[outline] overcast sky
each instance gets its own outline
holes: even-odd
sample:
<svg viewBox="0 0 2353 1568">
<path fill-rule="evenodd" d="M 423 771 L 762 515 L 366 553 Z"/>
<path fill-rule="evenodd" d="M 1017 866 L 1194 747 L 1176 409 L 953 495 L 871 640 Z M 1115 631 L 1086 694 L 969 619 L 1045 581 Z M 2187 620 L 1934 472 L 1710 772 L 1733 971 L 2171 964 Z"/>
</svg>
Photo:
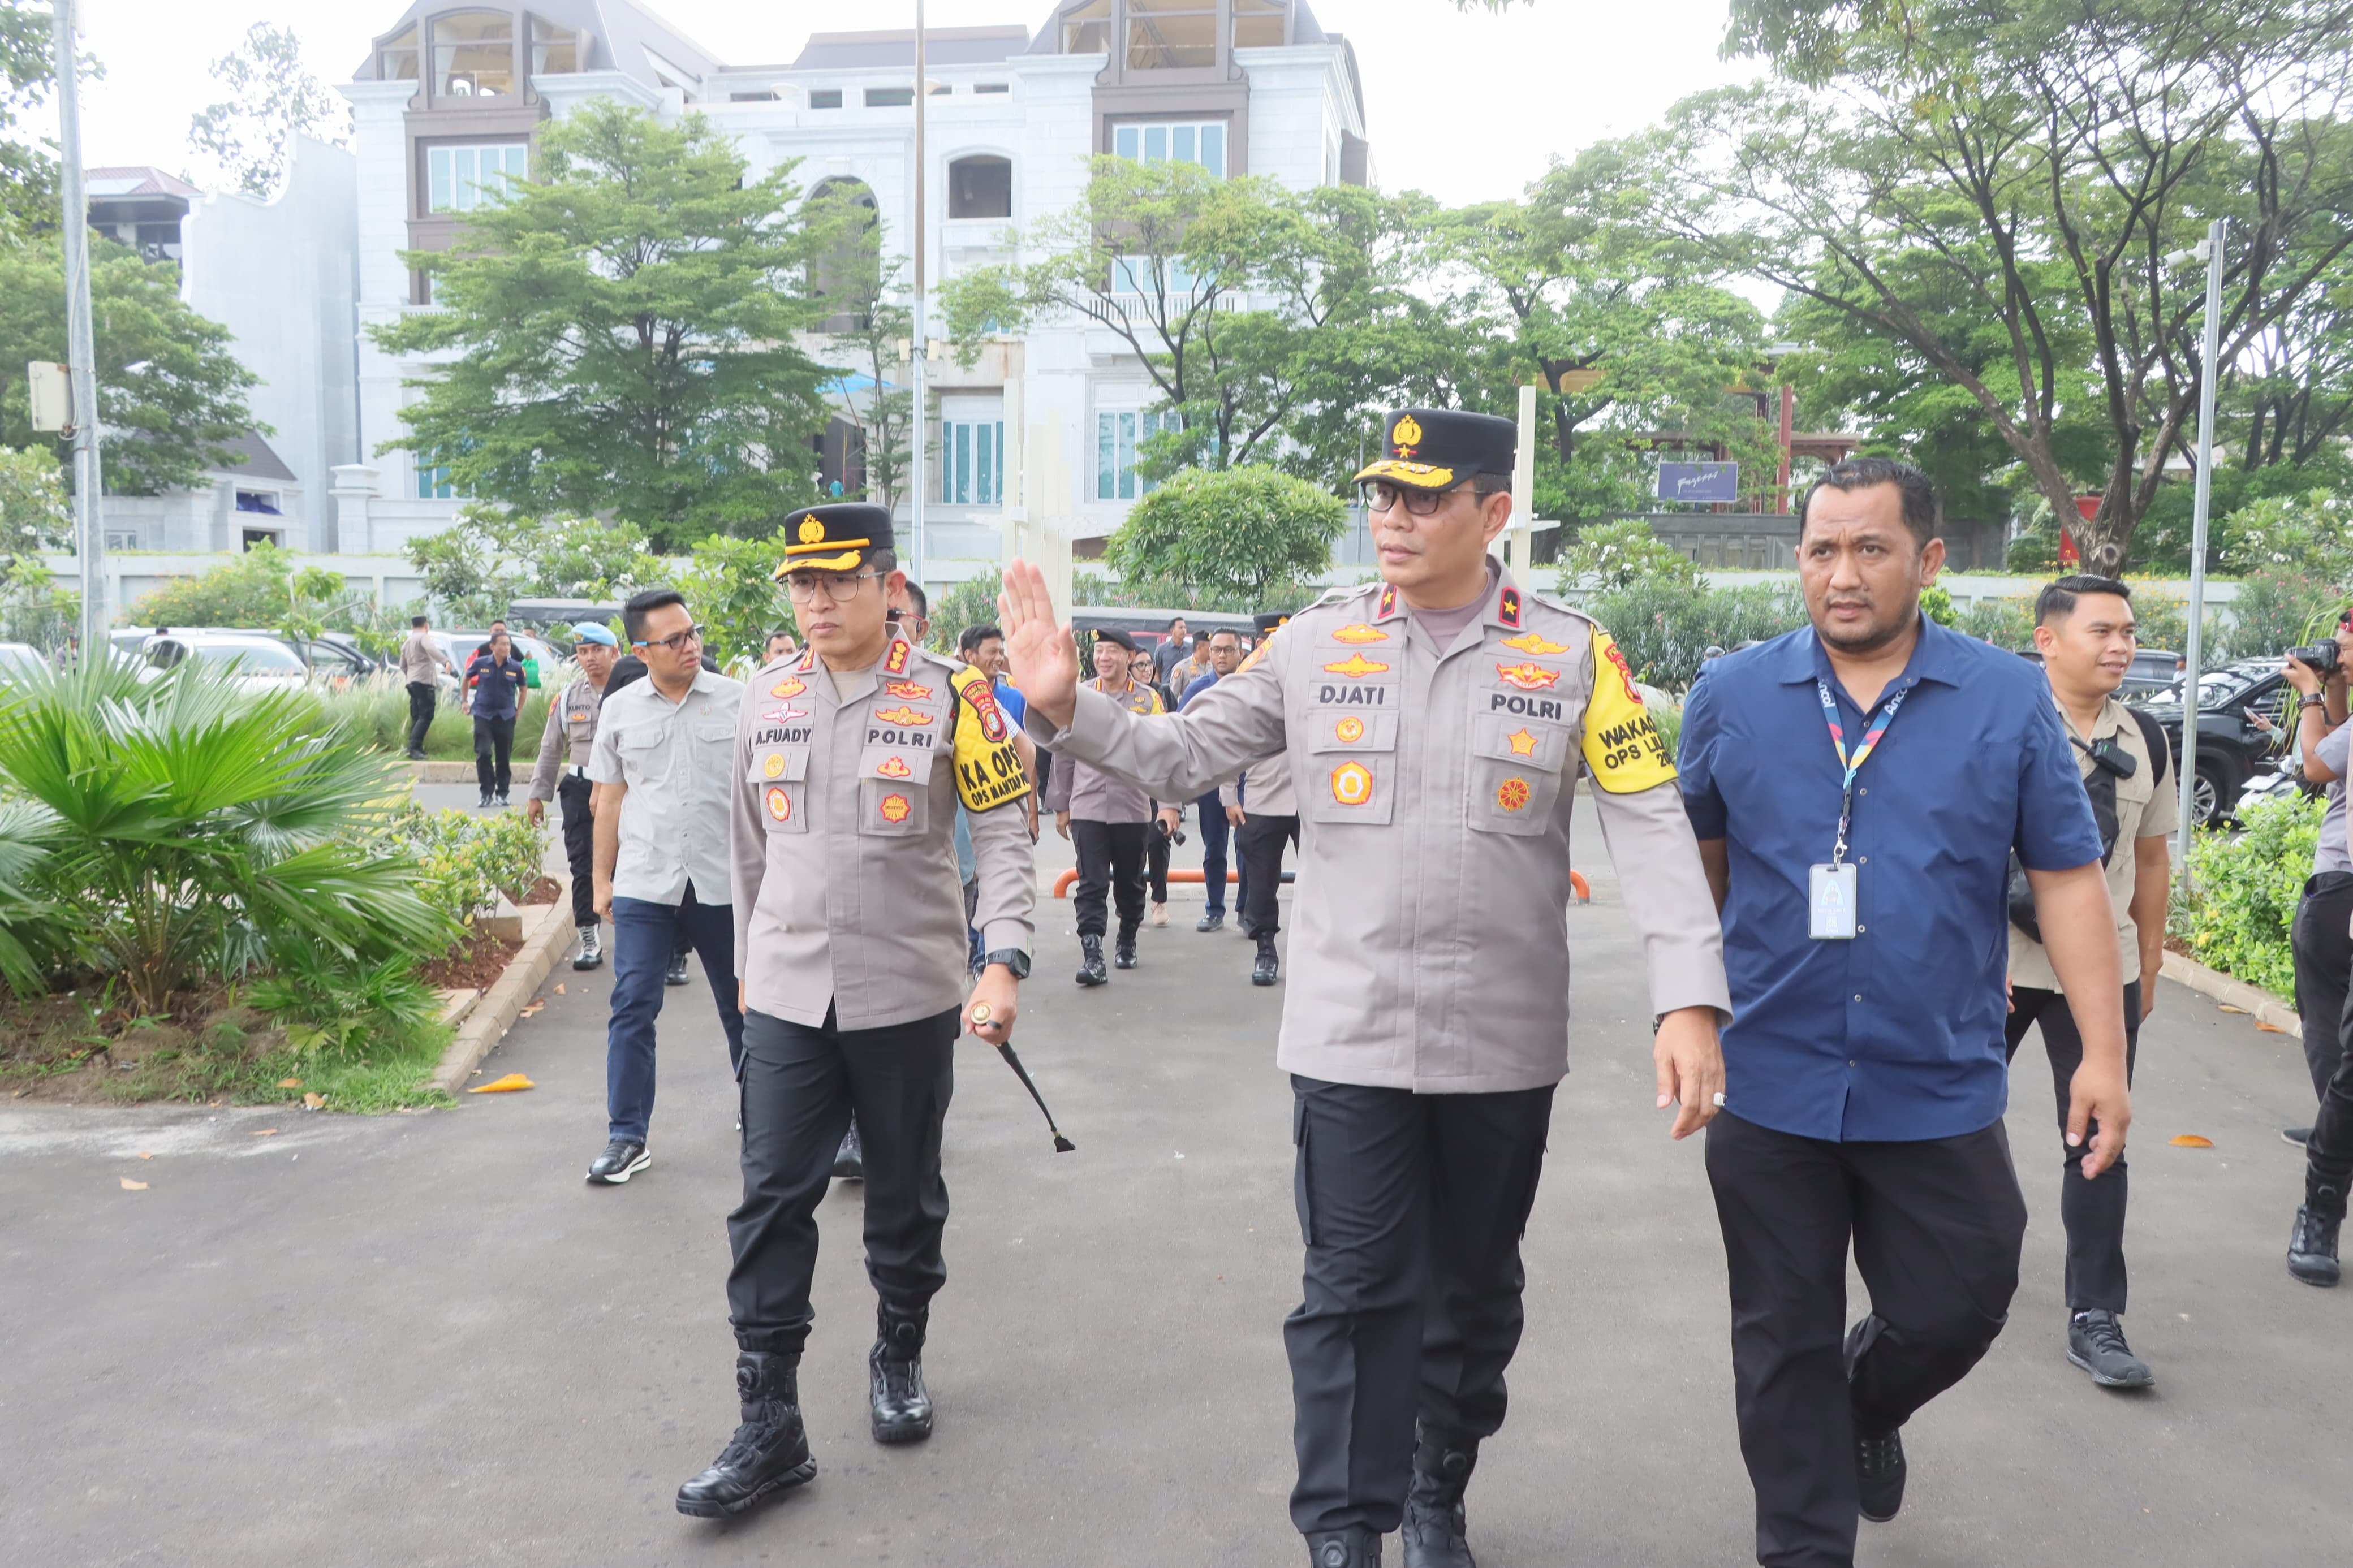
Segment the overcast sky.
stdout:
<svg viewBox="0 0 2353 1568">
<path fill-rule="evenodd" d="M 1725 0 L 1535 0 L 1503 16 L 1458 14 L 1449 0 L 1313 0 L 1321 24 L 1353 39 L 1363 72 L 1375 168 L 1385 189 L 1419 188 L 1452 205 L 1515 195 L 1554 158 L 1651 122 L 1681 95 L 1754 74 L 1715 58 L 1725 13 Z M 105 65 L 108 79 L 85 92 L 83 116 L 90 164 L 153 164 L 205 181 L 209 173 L 187 148 L 189 118 L 220 95 L 206 64 L 234 47 L 250 23 L 266 20 L 294 29 L 317 76 L 330 83 L 349 79 L 377 34 L 406 8 L 399 0 L 89 0 L 89 47 Z M 782 62 L 796 57 L 812 28 L 912 26 L 914 0 L 860 0 L 852 7 L 798 0 L 644 0 L 644 4 L 730 65 Z M 1050 13 L 1052 0 L 928 0 L 927 23 L 938 26 L 1016 23 L 1036 29 Z"/>
</svg>

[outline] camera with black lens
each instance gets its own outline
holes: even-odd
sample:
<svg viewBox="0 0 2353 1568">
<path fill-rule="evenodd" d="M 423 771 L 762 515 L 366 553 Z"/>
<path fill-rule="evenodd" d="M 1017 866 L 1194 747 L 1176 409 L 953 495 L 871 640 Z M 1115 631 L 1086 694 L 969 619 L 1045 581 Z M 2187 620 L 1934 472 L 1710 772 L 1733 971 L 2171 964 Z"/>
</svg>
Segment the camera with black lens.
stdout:
<svg viewBox="0 0 2353 1568">
<path fill-rule="evenodd" d="M 2336 673 L 2340 664 L 2340 649 L 2338 644 L 2332 640 L 2317 644 L 2293 647 L 2288 650 L 2287 657 L 2304 664 L 2323 676 Z"/>
</svg>

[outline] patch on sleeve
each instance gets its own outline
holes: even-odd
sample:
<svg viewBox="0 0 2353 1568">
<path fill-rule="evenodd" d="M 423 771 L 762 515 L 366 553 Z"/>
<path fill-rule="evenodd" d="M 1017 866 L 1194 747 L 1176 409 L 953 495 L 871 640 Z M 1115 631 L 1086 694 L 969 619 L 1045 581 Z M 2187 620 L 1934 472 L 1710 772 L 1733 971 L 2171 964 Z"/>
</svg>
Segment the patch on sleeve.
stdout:
<svg viewBox="0 0 2353 1568">
<path fill-rule="evenodd" d="M 948 678 L 958 697 L 954 731 L 954 747 L 956 782 L 960 797 L 967 810 L 977 814 L 1027 795 L 1032 788 L 1013 742 L 1011 729 L 986 676 L 967 666 Z"/>
<path fill-rule="evenodd" d="M 1632 794 L 1677 778 L 1676 769 L 1640 696 L 1626 658 L 1607 633 L 1596 626 L 1592 629 L 1593 684 L 1585 714 L 1583 756 L 1592 778 L 1600 789 L 1612 794 Z"/>
</svg>

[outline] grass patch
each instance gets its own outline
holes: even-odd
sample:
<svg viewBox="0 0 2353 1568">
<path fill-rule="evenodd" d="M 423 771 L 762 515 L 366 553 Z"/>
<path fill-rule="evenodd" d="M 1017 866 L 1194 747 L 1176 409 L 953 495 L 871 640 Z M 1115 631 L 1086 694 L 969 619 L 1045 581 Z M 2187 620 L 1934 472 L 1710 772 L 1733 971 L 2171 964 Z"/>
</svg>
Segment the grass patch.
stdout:
<svg viewBox="0 0 2353 1568">
<path fill-rule="evenodd" d="M 323 1097 L 323 1110 L 367 1113 L 453 1104 L 449 1096 L 427 1085 L 453 1033 L 438 1023 L 404 1030 L 400 1038 L 360 1037 L 305 1053 L 290 1047 L 284 1030 L 226 992 L 202 995 L 177 993 L 168 1016 L 134 1016 L 98 1000 L 72 994 L 41 997 L 25 1005 L 0 998 L 0 1098 L 68 1103 L 118 1105 L 157 1101 L 305 1107 L 306 1093 Z"/>
</svg>

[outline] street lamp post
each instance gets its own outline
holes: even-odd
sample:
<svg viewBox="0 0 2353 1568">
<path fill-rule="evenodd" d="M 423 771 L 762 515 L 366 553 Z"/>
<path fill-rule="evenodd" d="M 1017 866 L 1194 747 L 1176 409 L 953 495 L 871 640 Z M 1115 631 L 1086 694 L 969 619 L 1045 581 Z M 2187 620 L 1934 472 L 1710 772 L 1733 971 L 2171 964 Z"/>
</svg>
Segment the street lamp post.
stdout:
<svg viewBox="0 0 2353 1568">
<path fill-rule="evenodd" d="M 76 541 L 81 569 L 80 637 L 85 658 L 100 648 L 110 619 L 104 601 L 100 455 L 90 281 L 88 214 L 79 123 L 77 58 L 74 45 L 76 0 L 53 0 L 53 37 L 58 97 L 62 173 L 62 243 L 68 297 L 69 359 L 73 425 L 72 461 Z"/>
<path fill-rule="evenodd" d="M 2189 851 L 2195 799 L 2202 621 L 2211 500 L 2213 432 L 2219 372 L 2221 279 L 2227 222 L 2218 217 L 2209 225 L 2205 239 L 2197 247 L 2168 257 L 2168 262 L 2179 266 L 2203 259 L 2206 268 L 2197 462 L 2195 480 L 2183 707 L 2182 742 L 2178 780 L 2179 817 L 2178 851 L 2185 889 L 2190 886 Z"/>
</svg>

